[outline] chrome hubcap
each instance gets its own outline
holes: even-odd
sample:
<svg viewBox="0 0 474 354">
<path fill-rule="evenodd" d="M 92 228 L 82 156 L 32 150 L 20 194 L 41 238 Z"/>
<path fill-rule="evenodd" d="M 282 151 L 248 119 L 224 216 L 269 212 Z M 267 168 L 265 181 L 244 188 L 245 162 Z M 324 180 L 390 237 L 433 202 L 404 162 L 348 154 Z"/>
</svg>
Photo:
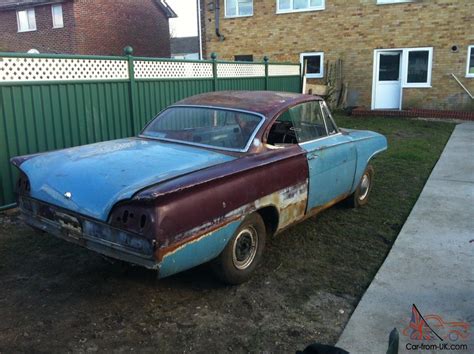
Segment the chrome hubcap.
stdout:
<svg viewBox="0 0 474 354">
<path fill-rule="evenodd" d="M 234 241 L 233 248 L 233 262 L 234 266 L 238 269 L 243 270 L 249 267 L 253 261 L 255 257 L 257 252 L 258 240 L 256 230 L 251 226 L 249 226 L 244 229 L 240 231 Z"/>
<path fill-rule="evenodd" d="M 361 181 L 360 186 L 360 193 L 359 200 L 364 200 L 367 196 L 369 192 L 370 186 L 370 177 L 366 174 L 364 174 Z"/>
</svg>

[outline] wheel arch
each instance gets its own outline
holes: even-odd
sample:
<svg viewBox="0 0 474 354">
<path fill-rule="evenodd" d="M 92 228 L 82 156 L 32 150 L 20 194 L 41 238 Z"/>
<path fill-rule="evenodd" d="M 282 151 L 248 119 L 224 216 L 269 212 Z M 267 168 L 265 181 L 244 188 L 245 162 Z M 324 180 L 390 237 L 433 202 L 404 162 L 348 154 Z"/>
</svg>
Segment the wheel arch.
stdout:
<svg viewBox="0 0 474 354">
<path fill-rule="evenodd" d="M 269 205 L 256 210 L 256 211 L 262 218 L 265 225 L 266 231 L 268 236 L 269 235 L 270 236 L 275 234 L 278 228 L 280 216 L 277 207 L 273 205 Z"/>
</svg>

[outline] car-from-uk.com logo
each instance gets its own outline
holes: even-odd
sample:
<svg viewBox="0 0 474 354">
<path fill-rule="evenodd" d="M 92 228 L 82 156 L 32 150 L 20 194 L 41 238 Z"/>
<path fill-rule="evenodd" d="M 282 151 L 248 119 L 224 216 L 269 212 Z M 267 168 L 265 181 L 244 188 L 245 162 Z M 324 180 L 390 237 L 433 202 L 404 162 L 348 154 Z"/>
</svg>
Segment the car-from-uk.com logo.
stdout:
<svg viewBox="0 0 474 354">
<path fill-rule="evenodd" d="M 468 347 L 467 340 L 470 336 L 470 324 L 462 321 L 446 321 L 440 316 L 436 314 L 430 314 L 423 316 L 415 304 L 412 307 L 411 319 L 408 325 L 402 330 L 402 335 L 409 338 L 405 348 L 410 351 L 468 351 Z"/>
</svg>

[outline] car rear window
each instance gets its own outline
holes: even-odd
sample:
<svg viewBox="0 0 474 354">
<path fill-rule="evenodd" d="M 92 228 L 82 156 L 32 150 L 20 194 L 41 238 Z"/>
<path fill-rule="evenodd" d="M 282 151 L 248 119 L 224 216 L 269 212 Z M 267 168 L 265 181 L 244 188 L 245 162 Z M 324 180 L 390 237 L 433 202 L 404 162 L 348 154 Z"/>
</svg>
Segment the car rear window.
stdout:
<svg viewBox="0 0 474 354">
<path fill-rule="evenodd" d="M 186 143 L 196 145 L 200 145 L 229 150 L 243 151 L 248 149 L 250 143 L 264 117 L 251 113 L 217 108 L 199 107 L 190 107 L 180 106 L 178 107 L 171 107 L 160 114 L 144 129 L 141 135 L 147 137 Z"/>
</svg>

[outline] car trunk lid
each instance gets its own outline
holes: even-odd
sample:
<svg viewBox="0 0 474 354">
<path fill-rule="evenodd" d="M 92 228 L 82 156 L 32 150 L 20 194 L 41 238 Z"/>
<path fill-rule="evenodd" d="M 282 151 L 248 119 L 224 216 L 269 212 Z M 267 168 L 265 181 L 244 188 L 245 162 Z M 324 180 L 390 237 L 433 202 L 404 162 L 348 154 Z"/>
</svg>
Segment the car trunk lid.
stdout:
<svg viewBox="0 0 474 354">
<path fill-rule="evenodd" d="M 186 145 L 139 138 L 128 138 L 55 151 L 37 155 L 30 158 L 19 158 L 20 163 L 16 163 L 29 179 L 31 197 L 97 219 L 106 221 L 109 213 L 114 204 L 122 200 L 129 198 L 138 191 L 148 186 L 221 163 L 229 161 L 236 158 L 225 154 L 210 150 Z"/>
</svg>

